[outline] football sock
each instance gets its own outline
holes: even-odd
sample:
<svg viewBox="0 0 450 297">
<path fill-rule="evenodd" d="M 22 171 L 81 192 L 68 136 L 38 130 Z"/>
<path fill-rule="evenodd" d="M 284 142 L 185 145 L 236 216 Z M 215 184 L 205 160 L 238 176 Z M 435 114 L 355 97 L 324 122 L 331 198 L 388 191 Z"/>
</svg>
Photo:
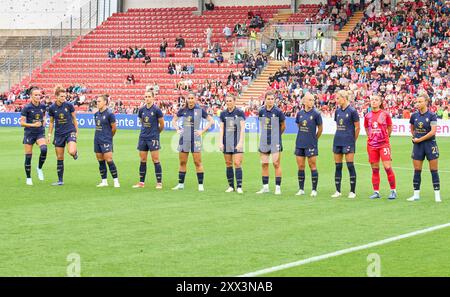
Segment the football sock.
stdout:
<svg viewBox="0 0 450 297">
<path fill-rule="evenodd" d="M 42 168 L 45 162 L 47 155 L 47 145 L 44 145 L 40 146 L 40 153 L 38 167 L 39 169 L 43 169 Z"/>
<path fill-rule="evenodd" d="M 275 177 L 275 182 L 276 186 L 281 186 L 281 183 L 282 177 Z"/>
<path fill-rule="evenodd" d="M 355 193 L 356 185 L 356 171 L 353 162 L 347 162 L 347 167 L 349 172 L 350 178 L 350 184 L 351 192 Z"/>
<path fill-rule="evenodd" d="M 104 160 L 100 160 L 102 161 L 98 161 L 99 165 L 99 170 L 102 180 L 108 179 L 107 178 L 107 174 L 106 161 Z"/>
<path fill-rule="evenodd" d="M 372 168 L 372 183 L 374 191 L 378 192 L 379 191 L 380 179 L 380 175 L 379 168 Z"/>
<path fill-rule="evenodd" d="M 432 179 L 433 187 L 435 191 L 439 191 L 440 189 L 440 180 L 438 170 L 431 170 Z"/>
<path fill-rule="evenodd" d="M 305 175 L 305 171 L 303 170 L 298 170 L 298 181 L 299 189 L 304 190 Z"/>
<path fill-rule="evenodd" d="M 57 170 L 58 178 L 59 182 L 63 182 L 64 168 L 64 160 L 57 160 Z"/>
<path fill-rule="evenodd" d="M 24 165 L 27 179 L 28 178 L 31 178 L 31 166 L 32 154 L 25 154 L 25 161 Z"/>
<path fill-rule="evenodd" d="M 242 187 L 243 173 L 242 168 L 235 168 L 236 183 L 237 187 L 237 188 L 241 188 Z"/>
<path fill-rule="evenodd" d="M 312 187 L 313 192 L 314 191 L 317 191 L 318 177 L 318 171 L 316 170 L 311 170 Z"/>
<path fill-rule="evenodd" d="M 145 162 L 140 162 L 140 166 L 139 170 L 140 176 L 140 182 L 144 183 L 145 181 L 147 169 L 147 163 Z"/>
<path fill-rule="evenodd" d="M 413 185 L 415 191 L 416 191 L 420 190 L 421 180 L 421 170 L 414 170 Z"/>
<path fill-rule="evenodd" d="M 115 161 L 112 161 L 108 162 L 108 164 L 109 170 L 111 174 L 114 179 L 118 178 L 118 175 L 116 166 L 114 162 Z"/>
<path fill-rule="evenodd" d="M 233 188 L 234 188 L 234 174 L 233 167 L 226 167 L 226 174 L 229 186 Z"/>
<path fill-rule="evenodd" d="M 262 176 L 262 181 L 263 185 L 268 185 L 269 181 L 269 176 Z"/>
<path fill-rule="evenodd" d="M 386 173 L 388 178 L 389 186 L 390 184 L 390 189 L 392 190 L 396 189 L 396 178 L 394 172 L 392 168 L 385 168 Z"/>
<path fill-rule="evenodd" d="M 156 163 L 154 163 L 155 173 L 156 178 L 157 182 L 157 183 L 161 183 L 162 181 L 162 168 L 160 162 Z"/>
<path fill-rule="evenodd" d="M 197 172 L 197 174 L 198 184 L 201 185 L 203 184 L 204 176 L 204 172 Z"/>
<path fill-rule="evenodd" d="M 335 182 L 336 190 L 337 192 L 341 192 L 341 186 L 342 176 L 342 172 L 343 164 L 341 163 L 335 163 L 336 167 L 335 168 Z"/>
<path fill-rule="evenodd" d="M 184 184 L 186 173 L 186 172 L 179 171 L 179 184 Z"/>
</svg>

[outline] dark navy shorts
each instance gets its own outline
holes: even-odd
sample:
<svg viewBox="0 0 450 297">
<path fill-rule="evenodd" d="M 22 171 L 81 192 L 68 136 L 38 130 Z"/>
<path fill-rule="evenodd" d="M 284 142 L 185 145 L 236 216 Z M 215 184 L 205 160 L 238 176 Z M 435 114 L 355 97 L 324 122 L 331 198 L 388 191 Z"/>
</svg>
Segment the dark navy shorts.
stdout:
<svg viewBox="0 0 450 297">
<path fill-rule="evenodd" d="M 179 153 L 180 152 L 187 153 L 197 153 L 201 152 L 202 146 L 202 141 L 201 137 L 197 136 L 195 136 L 194 139 L 184 141 L 183 137 L 180 137 L 178 148 Z"/>
<path fill-rule="evenodd" d="M 435 140 L 430 140 L 432 141 L 426 141 L 419 143 L 413 145 L 412 155 L 411 156 L 413 160 L 418 160 L 423 161 L 426 157 L 428 161 L 432 160 L 440 158 L 439 157 L 439 150 L 437 144 Z"/>
<path fill-rule="evenodd" d="M 333 146 L 333 153 L 338 154 L 344 154 L 355 153 L 355 144 L 351 144 L 353 145 L 341 146 Z"/>
<path fill-rule="evenodd" d="M 41 138 L 45 139 L 45 133 L 41 133 L 39 134 L 32 134 L 24 135 L 23 142 L 23 144 L 33 145 L 34 144 L 38 141 L 36 140 L 43 139 Z"/>
<path fill-rule="evenodd" d="M 225 146 L 223 153 L 226 154 L 234 155 L 235 154 L 239 154 L 243 153 L 243 152 L 242 148 L 241 150 L 237 150 L 237 148 L 236 147 L 232 148 L 233 147 L 226 148 Z"/>
<path fill-rule="evenodd" d="M 259 150 L 260 153 L 267 154 L 271 154 L 278 153 L 283 151 L 283 147 L 282 144 L 278 144 L 270 145 L 266 144 L 264 145 L 260 145 Z"/>
<path fill-rule="evenodd" d="M 159 139 L 147 140 L 139 139 L 138 145 L 137 148 L 140 151 L 156 151 L 161 149 L 160 145 L 160 141 Z"/>
<path fill-rule="evenodd" d="M 106 153 L 113 152 L 113 143 L 105 142 L 94 141 L 94 152 L 96 153 L 100 153 L 104 154 Z"/>
<path fill-rule="evenodd" d="M 309 157 L 318 156 L 318 147 L 314 146 L 315 147 L 301 148 L 296 148 L 295 153 L 296 156 L 303 157 Z"/>
<path fill-rule="evenodd" d="M 55 147 L 60 147 L 64 148 L 68 142 L 77 142 L 76 132 L 71 132 L 63 135 L 55 135 L 53 143 Z"/>
</svg>

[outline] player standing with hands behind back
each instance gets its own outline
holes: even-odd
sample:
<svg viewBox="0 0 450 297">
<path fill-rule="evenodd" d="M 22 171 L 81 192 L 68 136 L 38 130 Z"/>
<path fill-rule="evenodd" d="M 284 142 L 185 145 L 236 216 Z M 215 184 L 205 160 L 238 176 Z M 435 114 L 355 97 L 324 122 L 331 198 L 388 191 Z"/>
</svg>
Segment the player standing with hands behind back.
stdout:
<svg viewBox="0 0 450 297">
<path fill-rule="evenodd" d="M 388 112 L 384 110 L 380 96 L 376 95 L 371 97 L 370 102 L 372 110 L 364 116 L 364 125 L 367 136 L 367 148 L 369 159 L 372 169 L 372 182 L 374 190 L 374 194 L 368 198 L 373 199 L 381 198 L 379 191 L 380 180 L 379 167 L 380 157 L 383 164 L 390 186 L 391 192 L 388 199 L 395 199 L 397 196 L 395 175 L 391 165 L 391 150 L 389 140 L 392 130 L 392 119 Z"/>
<path fill-rule="evenodd" d="M 356 188 L 356 171 L 354 165 L 354 157 L 356 145 L 356 141 L 359 135 L 360 130 L 359 115 L 355 108 L 351 107 L 349 101 L 349 95 L 347 91 L 341 90 L 337 93 L 337 107 L 334 118 L 337 124 L 337 129 L 334 137 L 333 146 L 334 159 L 336 167 L 335 174 L 336 193 L 332 195 L 333 198 L 337 198 L 341 196 L 341 188 L 343 156 L 345 155 L 346 162 L 350 177 L 350 185 L 351 189 L 348 198 L 356 198 L 355 190 Z"/>
<path fill-rule="evenodd" d="M 416 107 L 418 111 L 413 114 L 410 119 L 410 125 L 412 136 L 413 147 L 412 156 L 414 168 L 414 176 L 413 181 L 414 191 L 414 195 L 406 200 L 411 201 L 416 201 L 420 199 L 421 173 L 424 159 L 426 157 L 429 163 L 435 195 L 435 202 L 441 202 L 440 191 L 440 182 L 438 170 L 438 164 L 439 152 L 435 137 L 437 126 L 437 115 L 427 109 L 430 99 L 427 94 L 420 94 L 416 101 Z"/>
<path fill-rule="evenodd" d="M 117 129 L 116 119 L 114 114 L 108 108 L 108 102 L 109 100 L 108 95 L 101 95 L 97 97 L 97 106 L 98 110 L 94 115 L 96 126 L 94 141 L 94 151 L 99 164 L 99 169 L 102 181 L 97 187 L 104 187 L 108 186 L 107 177 L 107 169 L 106 164 L 108 164 L 109 169 L 114 181 L 114 187 L 119 188 L 120 186 L 118 178 L 117 169 L 113 160 L 113 138 Z"/>
<path fill-rule="evenodd" d="M 57 164 L 58 182 L 51 184 L 55 186 L 60 186 L 64 185 L 63 181 L 64 169 L 64 149 L 67 143 L 68 149 L 68 153 L 76 160 L 78 157 L 76 141 L 77 141 L 78 129 L 74 106 L 70 103 L 66 101 L 66 90 L 63 88 L 58 86 L 55 90 L 55 94 L 56 98 L 55 103 L 50 106 L 49 111 L 50 121 L 47 141 L 48 145 L 54 128 L 55 132 L 53 144 L 54 144 L 57 158 Z"/>
</svg>

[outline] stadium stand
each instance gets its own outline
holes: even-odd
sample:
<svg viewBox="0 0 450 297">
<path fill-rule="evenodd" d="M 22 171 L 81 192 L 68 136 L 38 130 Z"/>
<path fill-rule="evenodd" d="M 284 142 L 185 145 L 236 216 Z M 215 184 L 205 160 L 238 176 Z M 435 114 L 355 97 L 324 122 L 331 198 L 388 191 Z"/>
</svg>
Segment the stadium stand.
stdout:
<svg viewBox="0 0 450 297">
<path fill-rule="evenodd" d="M 207 80 L 218 80 L 225 82 L 230 72 L 242 66 L 227 63 L 223 63 L 219 66 L 215 63 L 209 63 L 209 57 L 197 58 L 192 58 L 192 48 L 197 46 L 206 48 L 205 30 L 210 24 L 213 29 L 212 43 L 220 42 L 226 60 L 233 48 L 231 43 L 226 43 L 222 30 L 226 24 L 232 29 L 237 22 L 249 24 L 248 12 L 252 11 L 261 16 L 263 20 L 270 20 L 279 9 L 289 8 L 280 4 L 278 6 L 243 6 L 235 7 L 231 6 L 217 7 L 212 11 L 207 11 L 202 15 L 193 15 L 194 8 L 131 9 L 124 13 L 115 14 L 86 36 L 73 42 L 63 50 L 61 54 L 53 58 L 53 62 L 46 62 L 41 73 L 35 71 L 30 79 L 25 80 L 13 88 L 16 92 L 23 86 L 37 85 L 43 88 L 46 94 L 51 93 L 55 85 L 59 84 L 65 87 L 78 83 L 87 86 L 90 98 L 103 93 L 109 93 L 113 99 L 120 99 L 125 105 L 138 106 L 141 102 L 142 93 L 146 86 L 156 81 L 160 88 L 159 93 L 159 100 L 174 100 L 178 97 L 179 91 L 173 89 L 181 77 L 175 77 L 166 72 L 169 61 L 184 64 L 194 64 L 195 73 L 185 75 L 192 80 L 194 85 L 200 84 Z M 135 47 L 145 47 L 147 52 L 151 57 L 151 62 L 145 68 L 141 59 L 108 59 L 108 49 Z M 159 45 L 164 37 L 168 41 L 167 58 L 159 58 Z M 175 38 L 181 34 L 185 40 L 186 47 L 180 50 L 175 48 Z M 135 84 L 124 84 L 126 76 L 131 73 L 135 76 Z M 87 111 L 88 105 L 81 105 L 78 111 Z M 19 105 L 25 102 L 19 101 L 14 102 Z"/>
<path fill-rule="evenodd" d="M 449 74 L 450 62 L 449 52 L 450 46 L 450 30 L 448 26 L 449 6 L 441 1 L 419 1 L 398 3 L 397 10 L 392 11 L 388 8 L 378 14 L 373 10 L 367 11 L 364 17 L 348 35 L 348 44 L 344 44 L 344 51 L 335 54 L 325 53 L 296 53 L 292 61 L 269 78 L 267 89 L 276 89 L 279 105 L 288 116 L 294 116 L 301 105 L 300 99 L 307 91 L 318 94 L 317 106 L 325 116 L 332 117 L 335 107 L 335 91 L 342 89 L 350 90 L 356 107 L 362 116 L 369 108 L 369 95 L 380 94 L 384 97 L 385 108 L 389 110 L 394 118 L 407 118 L 414 109 L 413 101 L 416 95 L 422 92 L 428 93 L 433 102 L 430 109 L 439 114 L 449 105 L 450 95 L 450 78 Z M 247 114 L 254 115 L 262 102 L 262 95 L 248 102 L 245 107 Z"/>
</svg>

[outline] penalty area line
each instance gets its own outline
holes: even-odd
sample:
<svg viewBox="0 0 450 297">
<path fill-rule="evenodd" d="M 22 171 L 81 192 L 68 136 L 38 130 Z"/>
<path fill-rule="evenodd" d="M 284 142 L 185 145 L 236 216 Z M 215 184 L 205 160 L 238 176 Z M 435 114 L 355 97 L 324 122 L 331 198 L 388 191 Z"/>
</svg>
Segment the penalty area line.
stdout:
<svg viewBox="0 0 450 297">
<path fill-rule="evenodd" d="M 253 277 L 278 271 L 300 266 L 311 263 L 354 252 L 378 246 L 397 241 L 407 238 L 427 233 L 441 229 L 445 228 L 450 227 L 450 222 L 448 223 L 434 226 L 423 229 L 400 235 L 388 238 L 370 243 L 337 251 L 301 260 L 293 262 L 271 267 L 247 273 L 237 276 L 240 277 Z"/>
<path fill-rule="evenodd" d="M 413 171 L 412 172 L 415 170 L 411 167 L 412 168 L 398 167 L 392 167 L 392 169 L 403 170 Z M 363 166 L 367 167 L 371 167 L 371 165 L 370 164 L 366 164 L 362 163 L 354 162 L 355 165 Z M 439 173 L 450 173 L 450 171 L 446 170 L 444 170 L 438 169 Z"/>
</svg>

